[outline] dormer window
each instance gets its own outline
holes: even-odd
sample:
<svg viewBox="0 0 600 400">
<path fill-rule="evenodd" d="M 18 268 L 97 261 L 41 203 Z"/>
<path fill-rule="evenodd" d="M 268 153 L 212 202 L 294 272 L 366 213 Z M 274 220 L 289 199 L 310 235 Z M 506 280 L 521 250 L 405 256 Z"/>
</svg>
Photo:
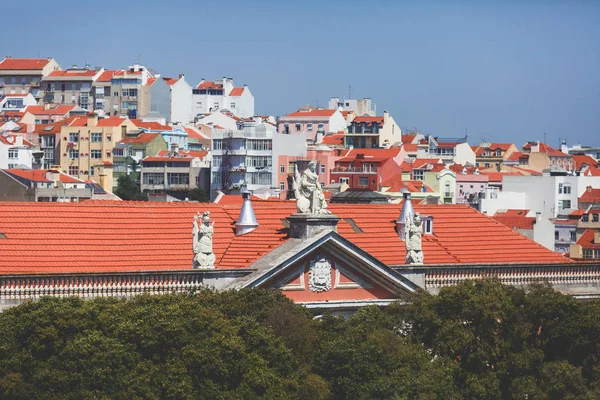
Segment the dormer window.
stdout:
<svg viewBox="0 0 600 400">
<path fill-rule="evenodd" d="M 486 149 L 485 154 L 486 156 L 490 156 L 491 154 L 491 153 L 490 149 Z"/>
<path fill-rule="evenodd" d="M 427 235 L 429 235 L 433 234 L 433 217 L 431 216 L 421 216 L 421 219 L 423 227 L 423 233 Z"/>
<path fill-rule="evenodd" d="M 496 156 L 498 156 L 498 157 L 502 156 L 502 153 L 501 149 L 497 149 L 496 152 Z"/>
<path fill-rule="evenodd" d="M 594 213 L 593 216 L 592 222 L 599 222 L 600 220 L 600 218 L 598 217 L 600 217 L 598 213 Z"/>
<path fill-rule="evenodd" d="M 589 222 L 589 216 L 588 214 L 584 214 L 582 217 L 582 222 Z"/>
</svg>

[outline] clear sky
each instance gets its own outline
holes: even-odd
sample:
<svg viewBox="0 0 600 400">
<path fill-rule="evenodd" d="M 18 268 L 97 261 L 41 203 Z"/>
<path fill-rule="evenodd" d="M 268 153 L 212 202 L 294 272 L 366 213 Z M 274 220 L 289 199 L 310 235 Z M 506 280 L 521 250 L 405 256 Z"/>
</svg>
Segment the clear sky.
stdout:
<svg viewBox="0 0 600 400">
<path fill-rule="evenodd" d="M 64 69 L 72 64 L 122 68 L 135 63 L 141 52 L 141 63 L 167 77 L 184 72 L 189 83 L 195 86 L 202 77 L 211 80 L 225 76 L 233 78 L 236 85 L 248 84 L 256 99 L 256 113 L 274 115 L 286 114 L 307 103 L 325 105 L 331 96 L 346 97 L 351 84 L 353 98 L 372 97 L 379 113 L 388 110 L 400 126 L 443 137 L 461 137 L 467 132 L 472 145 L 484 139 L 515 142 L 520 146 L 526 140 L 543 140 L 546 131 L 548 144 L 556 146 L 560 137 L 567 137 L 570 143 L 600 144 L 600 1 L 544 1 L 540 0 L 468 1 L 348 1 L 326 0 L 281 1 L 111 0 L 48 1 L 30 0 L 3 3 L 3 35 L 0 54 L 21 57 L 53 56 Z"/>
</svg>

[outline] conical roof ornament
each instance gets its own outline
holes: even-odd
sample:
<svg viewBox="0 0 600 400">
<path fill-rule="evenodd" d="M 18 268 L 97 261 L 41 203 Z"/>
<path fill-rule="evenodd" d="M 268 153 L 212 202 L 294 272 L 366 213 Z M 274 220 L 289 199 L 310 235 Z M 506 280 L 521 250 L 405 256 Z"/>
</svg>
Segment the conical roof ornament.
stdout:
<svg viewBox="0 0 600 400">
<path fill-rule="evenodd" d="M 411 199 L 411 192 L 403 192 L 403 196 L 404 198 L 400 215 L 396 222 L 397 232 L 401 239 L 404 240 L 406 235 L 405 228 L 405 223 L 408 216 L 411 220 L 414 215 L 414 210 Z"/>
<path fill-rule="evenodd" d="M 236 235 L 243 235 L 251 232 L 256 229 L 259 225 L 256 218 L 252 205 L 251 200 L 251 192 L 243 192 L 242 196 L 244 200 L 243 203 L 238 220 L 235 225 L 236 227 Z"/>
</svg>

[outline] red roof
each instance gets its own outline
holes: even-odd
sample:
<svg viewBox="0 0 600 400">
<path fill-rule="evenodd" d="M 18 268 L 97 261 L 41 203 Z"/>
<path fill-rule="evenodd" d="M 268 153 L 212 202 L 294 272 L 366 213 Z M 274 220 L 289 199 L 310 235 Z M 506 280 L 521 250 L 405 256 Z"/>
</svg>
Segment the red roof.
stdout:
<svg viewBox="0 0 600 400">
<path fill-rule="evenodd" d="M 489 176 L 489 182 L 502 182 L 504 176 L 523 176 L 524 174 L 520 172 L 508 172 L 502 171 L 498 172 L 486 171 L 481 171 L 480 174 Z"/>
<path fill-rule="evenodd" d="M 415 139 L 416 135 L 402 135 L 401 137 L 402 143 L 407 144 L 411 144 L 414 139 Z"/>
<path fill-rule="evenodd" d="M 150 122 L 143 121 L 139 119 L 131 119 L 130 121 L 137 127 L 142 129 L 153 130 L 166 131 L 164 130 L 171 131 L 172 127 L 155 122 L 154 121 Z"/>
<path fill-rule="evenodd" d="M 384 120 L 384 116 L 358 116 L 354 118 L 353 122 L 362 123 L 376 123 L 383 124 Z"/>
<path fill-rule="evenodd" d="M 172 78 L 164 77 L 162 78 L 168 85 L 172 85 L 176 83 L 179 79 L 180 78 Z"/>
<path fill-rule="evenodd" d="M 594 235 L 595 231 L 592 229 L 586 229 L 579 239 L 576 243 L 576 244 L 581 245 L 583 249 L 600 249 L 600 243 L 594 243 Z"/>
<path fill-rule="evenodd" d="M 528 158 L 529 156 L 529 154 L 528 153 L 518 152 L 513 152 L 505 159 L 508 161 L 518 161 L 522 158 Z"/>
<path fill-rule="evenodd" d="M 16 176 L 29 180 L 33 182 L 51 182 L 53 181 L 47 178 L 47 173 L 53 171 L 49 170 L 36 170 L 14 169 L 5 169 L 4 171 Z M 62 173 L 60 173 L 60 181 L 64 183 L 83 183 L 84 181 Z"/>
<path fill-rule="evenodd" d="M 386 192 L 395 193 L 402 192 L 404 189 L 411 193 L 424 192 L 433 192 L 433 189 L 426 185 L 421 181 L 410 180 L 402 181 L 400 176 L 386 180 L 380 185 L 384 187 L 390 187 L 384 191 Z"/>
<path fill-rule="evenodd" d="M 196 89 L 222 89 L 224 85 L 220 84 L 215 84 L 215 82 L 211 81 L 204 81 L 199 84 Z"/>
<path fill-rule="evenodd" d="M 584 174 L 584 176 L 600 176 L 600 168 L 591 168 L 587 170 L 586 170 Z"/>
<path fill-rule="evenodd" d="M 52 71 L 49 75 L 49 76 L 54 77 L 59 77 L 63 76 L 70 77 L 94 77 L 97 73 L 97 71 L 93 70 L 78 71 L 60 70 L 55 70 L 57 71 Z"/>
<path fill-rule="evenodd" d="M 576 170 L 580 170 L 582 168 L 584 164 L 588 165 L 590 168 L 594 168 L 598 166 L 599 163 L 592 157 L 588 155 L 573 155 L 572 158 L 575 164 L 575 166 Z"/>
<path fill-rule="evenodd" d="M 230 93 L 229 92 L 229 96 L 236 96 L 234 97 L 241 96 L 243 93 L 244 89 L 243 87 L 241 88 L 236 88 L 232 89 Z"/>
<path fill-rule="evenodd" d="M 119 71 L 116 70 L 106 70 L 97 78 L 96 82 L 110 82 L 115 74 Z"/>
<path fill-rule="evenodd" d="M 204 140 L 209 140 L 209 138 L 204 136 L 203 135 L 203 134 L 195 129 L 190 127 L 186 127 L 185 129 L 188 134 L 188 139 L 193 138 L 193 139 Z"/>
<path fill-rule="evenodd" d="M 416 153 L 418 150 L 418 145 L 416 144 L 407 143 L 403 143 L 402 146 L 407 153 Z"/>
<path fill-rule="evenodd" d="M 322 140 L 322 143 L 326 145 L 343 145 L 344 133 L 342 132 L 343 133 L 338 133 L 330 135 L 325 135 Z"/>
<path fill-rule="evenodd" d="M 128 118 L 123 118 L 115 116 L 111 117 L 99 119 L 98 118 L 97 126 L 102 127 L 114 127 L 119 126 L 124 123 L 127 119 Z"/>
<path fill-rule="evenodd" d="M 536 217 L 512 216 L 507 216 L 500 214 L 495 214 L 492 218 L 497 221 L 503 224 L 512 229 L 516 229 L 529 230 L 533 229 L 535 223 Z"/>
<path fill-rule="evenodd" d="M 149 77 L 146 82 L 146 86 L 150 86 L 156 82 L 157 78 L 153 77 Z"/>
<path fill-rule="evenodd" d="M 0 64 L 0 70 L 42 70 L 51 60 L 46 58 L 41 59 L 27 58 L 5 58 Z"/>
<path fill-rule="evenodd" d="M 337 160 L 336 162 L 351 162 L 356 160 L 361 161 L 381 161 L 396 157 L 401 152 L 400 148 L 379 149 L 377 148 L 353 148 L 346 153 L 344 157 Z"/>
<path fill-rule="evenodd" d="M 288 114 L 287 117 L 329 117 L 333 115 L 337 110 L 333 109 L 312 109 L 310 110 L 302 111 L 298 111 Z"/>
<path fill-rule="evenodd" d="M 600 203 L 600 189 L 588 187 L 578 199 L 579 202 L 592 203 Z"/>
<path fill-rule="evenodd" d="M 30 105 L 25 108 L 24 113 L 28 112 L 34 115 L 65 115 L 77 107 L 74 105 L 59 105 L 55 107 L 46 109 L 44 105 Z"/>
<path fill-rule="evenodd" d="M 192 261 L 191 222 L 197 211 L 210 211 L 214 225 L 213 248 L 218 269 L 244 268 L 287 240 L 287 231 L 282 220 L 297 210 L 294 202 L 254 201 L 254 210 L 260 226 L 252 232 L 238 237 L 231 228 L 238 217 L 241 205 L 202 204 L 193 202 L 174 203 L 90 201 L 79 203 L 4 203 L 0 210 L 0 232 L 6 237 L 0 240 L 0 271 L 5 274 L 32 273 L 101 272 L 168 270 L 190 270 Z M 549 250 L 488 217 L 465 205 L 414 205 L 416 211 L 433 218 L 434 235 L 423 235 L 423 247 L 426 264 L 531 263 L 568 263 L 572 261 Z M 330 204 L 330 211 L 342 218 L 338 224 L 338 233 L 357 246 L 388 265 L 402 265 L 405 261 L 405 245 L 395 232 L 394 223 L 400 212 L 400 204 L 361 205 Z M 362 232 L 356 232 L 354 226 L 358 226 Z M 343 218 L 352 218 L 351 224 Z"/>
</svg>

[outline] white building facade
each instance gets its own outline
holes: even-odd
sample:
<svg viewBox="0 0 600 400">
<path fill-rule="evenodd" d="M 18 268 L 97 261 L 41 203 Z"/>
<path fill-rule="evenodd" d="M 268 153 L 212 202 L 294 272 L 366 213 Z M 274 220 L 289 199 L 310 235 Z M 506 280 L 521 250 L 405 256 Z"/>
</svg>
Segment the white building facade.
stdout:
<svg viewBox="0 0 600 400">
<path fill-rule="evenodd" d="M 254 98 L 250 90 L 247 85 L 236 88 L 231 78 L 224 78 L 213 81 L 208 81 L 202 80 L 195 89 L 192 90 L 192 113 L 194 117 L 204 114 L 219 111 L 226 110 L 241 118 L 248 118 L 254 116 Z"/>
<path fill-rule="evenodd" d="M 2 133 L 0 136 L 0 169 L 10 169 L 17 168 L 30 169 L 32 168 L 33 160 L 32 148 L 24 143 L 23 136 L 18 134 L 10 134 Z"/>
</svg>

